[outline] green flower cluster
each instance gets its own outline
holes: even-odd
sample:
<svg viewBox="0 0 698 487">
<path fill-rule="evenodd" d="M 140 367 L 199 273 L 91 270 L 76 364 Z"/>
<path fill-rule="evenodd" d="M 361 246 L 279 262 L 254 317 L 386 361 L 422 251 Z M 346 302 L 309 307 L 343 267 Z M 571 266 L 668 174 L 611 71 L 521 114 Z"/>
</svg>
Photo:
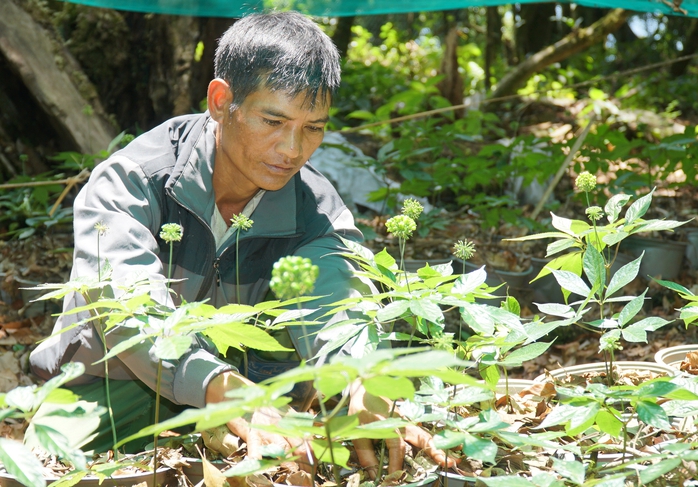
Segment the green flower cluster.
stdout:
<svg viewBox="0 0 698 487">
<path fill-rule="evenodd" d="M 590 192 L 594 190 L 596 186 L 597 182 L 596 176 L 593 175 L 587 171 L 583 171 L 583 172 L 579 174 L 575 181 L 575 184 L 578 189 L 585 192 Z"/>
<path fill-rule="evenodd" d="M 319 274 L 319 266 L 313 265 L 311 259 L 298 256 L 287 256 L 280 259 L 273 266 L 270 287 L 276 296 L 280 299 L 290 299 L 299 297 L 313 292 L 315 282 Z"/>
<path fill-rule="evenodd" d="M 424 209 L 421 203 L 415 199 L 410 198 L 403 201 L 402 214 L 407 216 L 411 218 L 416 221 L 420 216 Z"/>
<path fill-rule="evenodd" d="M 585 210 L 585 212 L 588 217 L 591 221 L 597 221 L 601 219 L 603 217 L 604 213 L 602 208 L 598 206 L 591 206 Z"/>
<path fill-rule="evenodd" d="M 174 223 L 167 223 L 162 225 L 160 234 L 159 235 L 165 242 L 170 243 L 177 241 L 181 241 L 183 234 L 183 229 L 181 225 Z"/>
<path fill-rule="evenodd" d="M 468 260 L 473 256 L 476 251 L 475 247 L 473 242 L 465 240 L 459 240 L 454 244 L 453 251 L 454 255 L 458 258 L 464 260 Z"/>
<path fill-rule="evenodd" d="M 234 215 L 231 219 L 231 223 L 232 227 L 240 231 L 244 231 L 249 230 L 252 226 L 254 222 L 249 218 L 241 213 L 240 214 Z"/>
<path fill-rule="evenodd" d="M 391 218 L 386 221 L 386 227 L 388 232 L 402 239 L 406 240 L 410 238 L 412 234 L 416 229 L 416 223 L 412 218 L 406 215 L 398 215 Z"/>
</svg>

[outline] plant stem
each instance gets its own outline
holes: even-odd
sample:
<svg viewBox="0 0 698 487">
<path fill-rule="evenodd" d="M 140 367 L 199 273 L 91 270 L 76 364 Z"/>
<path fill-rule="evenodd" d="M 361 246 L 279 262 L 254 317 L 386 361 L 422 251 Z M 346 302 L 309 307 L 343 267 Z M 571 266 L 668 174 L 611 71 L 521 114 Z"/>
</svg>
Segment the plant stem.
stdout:
<svg viewBox="0 0 698 487">
<path fill-rule="evenodd" d="M 241 305 L 240 290 L 239 267 L 239 243 L 240 227 L 236 231 L 236 291 L 237 303 Z"/>
<path fill-rule="evenodd" d="M 162 367 L 162 359 L 159 359 L 158 364 L 156 384 L 156 392 L 155 412 L 154 423 L 157 424 L 159 423 L 160 395 L 159 393 L 161 385 Z M 153 470 L 153 485 L 156 486 L 157 484 L 158 456 L 158 438 L 159 434 L 155 433 L 153 438 L 154 444 L 154 457 L 153 461 L 154 465 Z"/>
<path fill-rule="evenodd" d="M 385 440 L 382 440 L 381 444 L 381 448 L 379 458 L 378 470 L 376 480 L 376 485 L 380 484 L 380 481 L 383 476 L 383 467 L 386 445 Z M 392 418 L 397 404 L 393 401 L 392 406 L 389 417 Z"/>
<path fill-rule="evenodd" d="M 113 445 L 116 445 L 117 441 L 117 436 L 113 410 L 111 402 L 109 376 L 108 361 L 104 360 L 104 371 L 105 375 L 104 379 L 105 383 L 105 391 L 107 406 L 112 434 Z M 101 267 L 100 241 L 101 231 L 98 229 L 97 236 L 97 249 L 98 271 L 98 279 L 100 283 L 102 282 Z M 108 352 L 107 348 L 105 335 L 101 325 L 101 320 L 98 320 L 95 326 L 102 342 L 104 355 L 106 356 Z M 83 296 L 87 304 L 91 302 L 88 292 Z M 118 458 L 118 451 L 116 448 L 112 447 L 115 457 Z"/>
</svg>

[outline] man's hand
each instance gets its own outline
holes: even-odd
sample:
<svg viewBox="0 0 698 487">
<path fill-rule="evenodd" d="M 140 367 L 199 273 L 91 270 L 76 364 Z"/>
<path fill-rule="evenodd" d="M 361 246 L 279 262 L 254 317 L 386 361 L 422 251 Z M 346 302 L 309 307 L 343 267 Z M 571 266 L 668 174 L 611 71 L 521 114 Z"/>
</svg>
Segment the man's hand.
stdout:
<svg viewBox="0 0 698 487">
<path fill-rule="evenodd" d="M 233 419 L 226 424 L 231 432 L 247 443 L 247 457 L 261 460 L 264 446 L 275 445 L 283 450 L 292 452 L 300 457 L 297 463 L 300 468 L 308 473 L 312 473 L 312 467 L 315 462 L 312 456 L 312 452 L 307 444 L 298 439 L 284 437 L 278 434 L 251 427 L 251 425 L 274 425 L 282 418 L 281 413 L 273 408 L 261 408 L 255 411 L 249 420 L 243 417 Z M 221 402 L 227 399 L 224 394 L 230 390 L 249 385 L 255 384 L 240 374 L 230 371 L 219 375 L 210 382 L 206 392 L 206 403 L 212 403 Z"/>
<path fill-rule="evenodd" d="M 392 473 L 403 468 L 404 457 L 407 443 L 423 450 L 438 464 L 450 468 L 455 467 L 455 460 L 446 456 L 445 452 L 434 447 L 432 436 L 426 431 L 418 426 L 407 425 L 399 438 L 385 440 L 388 451 L 388 473 Z M 390 417 L 391 405 L 388 400 L 368 393 L 358 381 L 351 385 L 351 395 L 349 409 L 349 414 L 357 414 L 362 425 Z M 354 439 L 353 444 L 360 464 L 368 473 L 374 480 L 378 472 L 378 459 L 375 454 L 372 439 Z"/>
</svg>

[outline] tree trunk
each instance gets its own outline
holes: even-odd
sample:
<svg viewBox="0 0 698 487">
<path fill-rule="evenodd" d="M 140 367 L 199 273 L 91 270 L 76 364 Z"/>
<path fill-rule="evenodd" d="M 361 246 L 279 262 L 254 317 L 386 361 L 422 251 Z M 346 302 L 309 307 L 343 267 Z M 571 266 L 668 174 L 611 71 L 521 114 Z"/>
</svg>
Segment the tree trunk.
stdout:
<svg viewBox="0 0 698 487">
<path fill-rule="evenodd" d="M 484 82 L 486 91 L 490 91 L 491 83 L 492 68 L 497 53 L 501 46 L 501 33 L 502 23 L 497 6 L 492 6 L 486 8 L 487 27 L 485 51 L 485 78 Z"/>
<path fill-rule="evenodd" d="M 516 30 L 516 43 L 519 59 L 525 59 L 528 54 L 536 52 L 551 44 L 554 40 L 553 35 L 554 22 L 550 18 L 555 16 L 555 4 L 551 3 L 534 3 L 532 4 L 521 4 L 519 14 L 521 18 L 520 24 Z"/>
<path fill-rule="evenodd" d="M 337 21 L 337 25 L 332 39 L 342 57 L 346 57 L 352 36 L 351 29 L 354 23 L 355 16 L 348 16 L 346 17 L 339 17 Z"/>
<path fill-rule="evenodd" d="M 695 54 L 698 50 L 698 19 L 692 19 L 691 22 L 690 27 L 684 41 L 683 50 L 679 53 L 680 57 Z M 692 59 L 688 59 L 674 63 L 671 67 L 671 76 L 676 77 L 684 75 Z"/>
<path fill-rule="evenodd" d="M 448 99 L 452 105 L 459 105 L 463 104 L 464 87 L 463 79 L 458 71 L 458 60 L 457 51 L 459 35 L 459 29 L 456 27 L 452 27 L 446 38 L 444 54 L 440 69 L 440 73 L 446 76 L 437 85 L 437 87 L 444 98 Z M 457 114 L 461 113 L 458 110 Z"/>
<path fill-rule="evenodd" d="M 519 87 L 523 86 L 532 75 L 550 65 L 563 60 L 585 49 L 594 44 L 605 41 L 607 35 L 613 32 L 625 23 L 631 12 L 623 9 L 614 9 L 600 20 L 586 28 L 580 28 L 572 32 L 556 43 L 547 47 L 526 59 L 501 79 L 491 98 L 498 98 L 514 94 Z"/>
<path fill-rule="evenodd" d="M 6 60 L 11 70 L 19 77 L 48 118 L 58 134 L 68 142 L 77 151 L 91 154 L 106 148 L 116 133 L 115 127 L 108 123 L 95 89 L 73 58 L 62 46 L 50 32 L 33 19 L 31 15 L 20 6 L 22 2 L 11 0 L 2 0 L 0 4 L 0 53 Z"/>
</svg>

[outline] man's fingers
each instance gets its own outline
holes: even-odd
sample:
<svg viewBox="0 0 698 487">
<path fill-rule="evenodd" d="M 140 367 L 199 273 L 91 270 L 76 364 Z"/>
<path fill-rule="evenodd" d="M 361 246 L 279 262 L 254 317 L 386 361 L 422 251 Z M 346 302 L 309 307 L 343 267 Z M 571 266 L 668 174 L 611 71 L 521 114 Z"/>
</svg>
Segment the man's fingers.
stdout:
<svg viewBox="0 0 698 487">
<path fill-rule="evenodd" d="M 438 464 L 450 468 L 455 467 L 456 465 L 455 459 L 448 457 L 444 451 L 436 448 L 433 442 L 433 437 L 427 432 L 418 426 L 410 425 L 405 428 L 405 440 L 416 447 L 421 449 L 433 459 Z"/>
<path fill-rule="evenodd" d="M 388 473 L 392 473 L 403 468 L 403 464 L 406 451 L 406 442 L 401 438 L 393 438 L 385 440 L 385 441 L 389 454 Z"/>
<path fill-rule="evenodd" d="M 360 465 L 368 474 L 371 479 L 375 479 L 378 472 L 378 459 L 375 454 L 372 440 L 368 439 L 355 439 L 352 441 Z"/>
</svg>

